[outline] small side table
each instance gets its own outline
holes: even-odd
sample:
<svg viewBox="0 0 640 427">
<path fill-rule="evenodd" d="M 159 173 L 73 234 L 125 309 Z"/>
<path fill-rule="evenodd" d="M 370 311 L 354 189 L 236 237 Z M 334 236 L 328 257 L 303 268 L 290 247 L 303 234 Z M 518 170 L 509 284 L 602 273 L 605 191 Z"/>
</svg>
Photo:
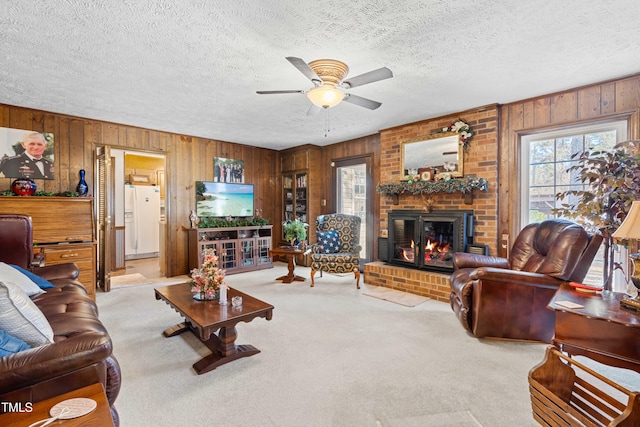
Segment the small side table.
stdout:
<svg viewBox="0 0 640 427">
<path fill-rule="evenodd" d="M 296 266 L 295 261 L 296 256 L 304 253 L 303 249 L 297 249 L 289 247 L 280 247 L 269 250 L 269 256 L 272 257 L 276 255 L 286 256 L 288 263 L 288 274 L 284 276 L 279 277 L 275 280 L 280 280 L 284 283 L 291 283 L 294 281 L 305 281 L 306 279 L 300 276 L 295 275 L 294 271 Z"/>
<path fill-rule="evenodd" d="M 31 412 L 8 412 L 0 415 L 0 425 L 7 427 L 25 427 L 37 421 L 50 418 L 49 410 L 58 403 L 68 399 L 80 397 L 94 399 L 97 403 L 97 408 L 88 414 L 74 419 L 55 421 L 52 426 L 62 425 L 66 427 L 93 426 L 110 427 L 114 426 L 110 410 L 102 384 L 97 383 L 67 393 L 44 400 L 33 404 Z"/>
<path fill-rule="evenodd" d="M 602 363 L 614 366 L 634 370 L 640 373 L 640 323 L 640 316 L 637 312 L 620 307 L 620 300 L 626 297 L 626 294 L 606 291 L 591 294 L 577 291 L 568 285 L 561 285 L 547 307 L 556 312 L 555 335 L 551 343 L 561 350 L 572 355 L 583 355 Z M 568 308 L 562 305 L 564 301 L 582 306 L 577 308 Z"/>
</svg>

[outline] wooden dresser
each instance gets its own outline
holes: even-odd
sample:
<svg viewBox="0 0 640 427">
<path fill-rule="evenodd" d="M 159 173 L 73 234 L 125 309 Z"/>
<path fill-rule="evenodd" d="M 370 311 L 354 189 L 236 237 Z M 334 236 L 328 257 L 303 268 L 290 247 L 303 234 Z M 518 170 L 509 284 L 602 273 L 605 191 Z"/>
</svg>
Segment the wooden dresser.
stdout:
<svg viewBox="0 0 640 427">
<path fill-rule="evenodd" d="M 69 262 L 73 262 L 77 264 L 80 270 L 79 279 L 86 288 L 90 296 L 95 300 L 96 286 L 96 270 L 97 248 L 95 233 L 93 198 L 53 197 L 32 197 L 2 196 L 0 200 L 0 213 L 13 213 L 29 215 L 32 219 L 33 231 L 34 253 L 44 252 L 46 265 L 51 265 Z"/>
</svg>

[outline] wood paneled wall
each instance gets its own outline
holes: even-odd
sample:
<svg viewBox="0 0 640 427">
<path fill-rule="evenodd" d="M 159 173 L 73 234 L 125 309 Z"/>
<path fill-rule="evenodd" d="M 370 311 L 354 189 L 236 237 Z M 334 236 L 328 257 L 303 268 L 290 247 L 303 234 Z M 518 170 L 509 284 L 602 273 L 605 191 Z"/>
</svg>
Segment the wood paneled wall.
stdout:
<svg viewBox="0 0 640 427">
<path fill-rule="evenodd" d="M 498 172 L 500 177 L 498 196 L 499 200 L 499 218 L 498 229 L 501 234 L 509 234 L 512 242 L 522 227 L 520 223 L 519 176 L 521 169 L 519 162 L 519 153 L 520 137 L 525 134 L 534 132 L 557 129 L 599 121 L 628 118 L 630 123 L 628 138 L 633 139 L 640 138 L 640 74 L 630 77 L 587 86 L 503 105 L 500 109 L 501 118 Z"/>
<path fill-rule="evenodd" d="M 168 263 L 166 272 L 168 276 L 184 274 L 188 271 L 187 248 L 187 231 L 190 211 L 195 207 L 195 180 L 213 181 L 213 157 L 232 158 L 245 161 L 245 180 L 255 185 L 256 196 L 255 207 L 262 210 L 262 215 L 274 221 L 280 221 L 279 202 L 273 195 L 277 194 L 277 183 L 279 156 L 277 151 L 244 145 L 164 132 L 70 116 L 14 106 L 0 104 L 0 126 L 54 133 L 55 142 L 54 151 L 55 180 L 36 180 L 39 189 L 54 192 L 74 190 L 78 181 L 80 169 L 86 169 L 86 179 L 92 189 L 95 183 L 95 154 L 96 146 L 104 145 L 122 149 L 161 153 L 166 155 L 167 209 L 166 258 Z M 8 189 L 12 180 L 8 178 L 0 178 L 0 190 Z"/>
</svg>

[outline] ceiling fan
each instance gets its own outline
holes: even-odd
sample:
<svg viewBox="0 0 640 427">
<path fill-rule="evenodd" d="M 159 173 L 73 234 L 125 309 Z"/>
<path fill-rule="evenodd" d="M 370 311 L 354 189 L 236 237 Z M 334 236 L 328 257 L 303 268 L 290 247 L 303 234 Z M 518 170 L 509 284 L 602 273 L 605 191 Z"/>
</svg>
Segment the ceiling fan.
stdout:
<svg viewBox="0 0 640 427">
<path fill-rule="evenodd" d="M 345 90 L 393 77 L 392 71 L 384 67 L 350 78 L 346 78 L 349 69 L 347 65 L 341 61 L 329 59 L 318 59 L 307 64 L 303 59 L 294 57 L 285 58 L 315 84 L 313 88 L 306 90 L 289 90 L 257 91 L 257 94 L 281 94 L 300 93 L 305 94 L 313 104 L 307 114 L 315 114 L 323 108 L 327 109 L 336 106 L 342 101 L 373 110 L 381 106 L 380 102 L 375 101 L 345 92 Z"/>
</svg>

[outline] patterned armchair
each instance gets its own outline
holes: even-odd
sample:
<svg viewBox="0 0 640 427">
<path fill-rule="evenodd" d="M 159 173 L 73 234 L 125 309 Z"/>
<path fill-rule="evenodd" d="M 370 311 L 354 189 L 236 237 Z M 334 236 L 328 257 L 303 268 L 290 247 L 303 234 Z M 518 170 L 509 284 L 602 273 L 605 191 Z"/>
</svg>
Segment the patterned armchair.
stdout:
<svg viewBox="0 0 640 427">
<path fill-rule="evenodd" d="M 359 243 L 360 235 L 361 218 L 357 216 L 344 214 L 329 214 L 318 216 L 316 220 L 316 232 L 318 243 L 311 245 L 311 287 L 315 285 L 314 277 L 317 271 L 323 272 L 334 273 L 347 273 L 352 271 L 355 275 L 357 288 L 360 289 L 359 283 L 360 277 L 359 264 L 360 260 L 359 255 L 362 248 Z"/>
</svg>

